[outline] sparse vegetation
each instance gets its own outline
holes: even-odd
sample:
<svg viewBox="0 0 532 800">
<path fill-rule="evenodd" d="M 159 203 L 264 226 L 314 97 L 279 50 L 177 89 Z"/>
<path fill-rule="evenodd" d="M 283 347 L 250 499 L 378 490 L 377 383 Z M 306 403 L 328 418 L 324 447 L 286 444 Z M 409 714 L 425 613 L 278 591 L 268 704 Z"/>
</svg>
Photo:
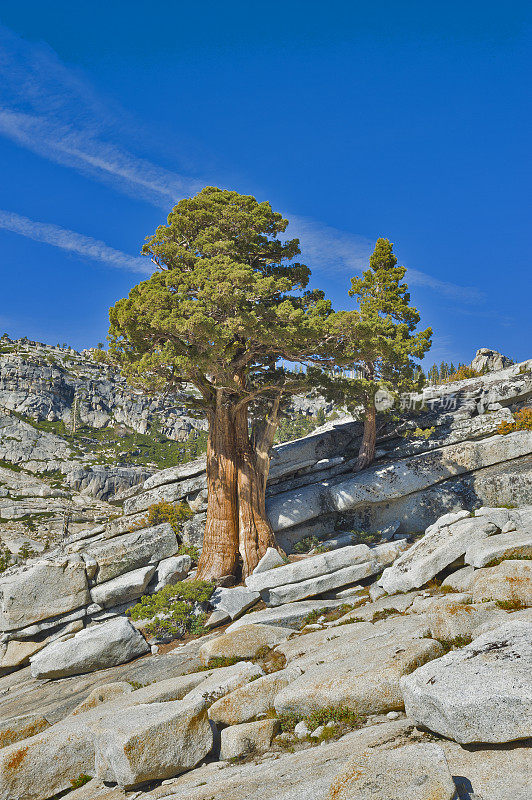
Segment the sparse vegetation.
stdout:
<svg viewBox="0 0 532 800">
<path fill-rule="evenodd" d="M 493 559 L 486 564 L 485 567 L 493 567 L 498 565 L 507 560 L 515 560 L 532 561 L 532 554 L 521 554 L 518 552 L 514 552 L 510 551 L 499 557 Z"/>
<path fill-rule="evenodd" d="M 172 503 L 162 500 L 149 507 L 147 515 L 138 524 L 139 529 L 158 525 L 167 522 L 170 524 L 176 536 L 180 538 L 184 522 L 193 515 L 187 503 Z"/>
<path fill-rule="evenodd" d="M 532 430 L 532 408 L 524 408 L 514 413 L 514 422 L 502 422 L 497 429 L 497 433 L 504 435 L 514 432 L 524 430 Z"/>
<path fill-rule="evenodd" d="M 521 600 L 517 599 L 510 599 L 508 600 L 500 600 L 496 601 L 498 607 L 506 611 L 517 611 L 525 609 L 527 606 L 527 604 Z"/>
<path fill-rule="evenodd" d="M 315 536 L 308 536 L 303 538 L 298 542 L 294 545 L 293 549 L 294 553 L 301 554 L 308 553 L 308 552 L 321 544 L 319 539 Z"/>
<path fill-rule="evenodd" d="M 92 780 L 92 776 L 87 775 L 82 773 L 76 778 L 70 781 L 73 789 L 79 788 L 83 786 Z"/>
<path fill-rule="evenodd" d="M 404 433 L 405 438 L 417 438 L 426 440 L 432 436 L 435 432 L 435 427 L 433 426 L 428 428 L 422 429 L 424 428 L 417 427 L 413 430 L 409 430 Z"/>
<path fill-rule="evenodd" d="M 471 643 L 472 641 L 472 636 L 468 635 L 460 635 L 450 640 L 438 639 L 444 650 L 446 654 L 452 650 L 459 649 Z"/>
<path fill-rule="evenodd" d="M 282 714 L 278 716 L 281 732 L 288 733 L 292 733 L 296 725 L 302 720 L 311 731 L 322 725 L 327 725 L 330 721 L 338 724 L 342 724 L 352 729 L 360 728 L 363 723 L 365 718 L 354 710 L 346 706 L 338 706 L 314 710 L 309 715 L 302 715 L 294 713 L 290 713 Z"/>
<path fill-rule="evenodd" d="M 318 620 L 322 620 L 324 622 L 331 622 L 339 619 L 360 605 L 360 603 L 353 604 L 344 604 L 327 612 L 316 610 L 309 613 L 302 621 L 300 628 L 303 629 L 306 625 L 315 624 Z M 365 602 L 367 598 L 364 598 L 361 602 Z"/>
</svg>

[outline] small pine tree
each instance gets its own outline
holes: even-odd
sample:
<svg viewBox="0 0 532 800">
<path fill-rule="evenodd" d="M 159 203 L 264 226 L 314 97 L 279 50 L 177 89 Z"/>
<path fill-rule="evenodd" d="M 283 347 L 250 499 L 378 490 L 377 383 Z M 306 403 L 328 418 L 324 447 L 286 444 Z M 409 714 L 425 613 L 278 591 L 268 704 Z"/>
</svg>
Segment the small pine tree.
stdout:
<svg viewBox="0 0 532 800">
<path fill-rule="evenodd" d="M 418 367 L 411 358 L 422 358 L 431 345 L 432 329 L 415 333 L 420 317 L 418 311 L 411 305 L 407 284 L 402 282 L 406 271 L 405 267 L 398 266 L 392 243 L 388 239 L 380 238 L 370 259 L 369 269 L 360 277 L 353 278 L 350 296 L 357 298 L 359 307 L 356 320 L 354 346 L 357 353 L 357 365 L 361 371 L 359 377 L 352 381 L 343 381 L 352 387 L 351 393 L 364 408 L 364 431 L 357 462 L 358 470 L 371 464 L 374 458 L 376 439 L 376 413 L 375 396 L 380 387 L 396 392 L 419 388 L 420 375 Z"/>
</svg>

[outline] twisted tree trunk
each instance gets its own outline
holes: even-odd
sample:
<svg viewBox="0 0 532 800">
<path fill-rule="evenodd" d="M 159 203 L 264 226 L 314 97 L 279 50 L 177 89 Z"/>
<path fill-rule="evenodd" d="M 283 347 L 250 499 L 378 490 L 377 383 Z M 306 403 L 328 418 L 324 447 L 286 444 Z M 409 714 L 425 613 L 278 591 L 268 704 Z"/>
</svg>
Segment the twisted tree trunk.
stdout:
<svg viewBox="0 0 532 800">
<path fill-rule="evenodd" d="M 365 409 L 364 425 L 363 436 L 358 455 L 356 465 L 357 470 L 363 469 L 371 465 L 374 461 L 376 444 L 376 410 L 373 398 Z"/>
<path fill-rule="evenodd" d="M 238 514 L 236 433 L 232 405 L 227 397 L 218 391 L 214 408 L 209 416 L 209 430 L 207 450 L 207 472 L 208 498 L 207 517 L 201 556 L 198 563 L 197 578 L 204 580 L 217 579 L 227 575 L 236 575 L 238 568 L 239 529 Z"/>
<path fill-rule="evenodd" d="M 235 421 L 237 454 L 238 458 L 237 469 L 237 482 L 239 529 L 239 550 L 242 563 L 242 571 L 244 578 L 251 573 L 268 547 L 276 547 L 274 534 L 266 514 L 265 505 L 265 490 L 269 467 L 269 447 L 267 447 L 268 435 L 272 434 L 268 425 L 260 442 L 253 445 L 248 432 L 248 414 L 247 405 L 238 410 Z"/>
</svg>

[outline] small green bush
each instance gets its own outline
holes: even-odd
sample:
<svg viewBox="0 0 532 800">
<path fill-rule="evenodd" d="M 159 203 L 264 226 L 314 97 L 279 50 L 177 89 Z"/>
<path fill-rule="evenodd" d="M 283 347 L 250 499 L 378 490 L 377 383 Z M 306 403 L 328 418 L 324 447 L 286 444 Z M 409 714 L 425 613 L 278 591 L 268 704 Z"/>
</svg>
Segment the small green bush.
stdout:
<svg viewBox="0 0 532 800">
<path fill-rule="evenodd" d="M 202 635 L 208 631 L 205 627 L 206 613 L 195 613 L 194 608 L 196 603 L 204 603 L 209 600 L 215 588 L 214 583 L 202 581 L 187 581 L 169 585 L 154 594 L 143 596 L 140 601 L 125 612 L 134 620 L 150 619 L 145 628 L 147 635 L 168 639 L 181 638 L 188 633 L 195 635 Z"/>
<path fill-rule="evenodd" d="M 10 551 L 4 546 L 0 544 L 0 574 L 6 570 L 11 566 L 12 562 L 12 555 Z"/>
<path fill-rule="evenodd" d="M 87 775 L 82 773 L 77 778 L 69 780 L 74 790 L 83 786 L 92 780 L 92 776 Z"/>
<path fill-rule="evenodd" d="M 190 518 L 193 514 L 187 503 L 173 503 L 163 500 L 150 506 L 148 510 L 147 516 L 142 519 L 138 526 L 140 528 L 155 526 L 167 522 L 170 524 L 175 534 L 179 537 L 182 531 L 184 522 Z"/>
<path fill-rule="evenodd" d="M 294 553 L 301 554 L 307 553 L 314 548 L 320 545 L 320 540 L 315 536 L 308 536 L 303 538 L 298 542 L 294 545 L 293 549 Z"/>
</svg>

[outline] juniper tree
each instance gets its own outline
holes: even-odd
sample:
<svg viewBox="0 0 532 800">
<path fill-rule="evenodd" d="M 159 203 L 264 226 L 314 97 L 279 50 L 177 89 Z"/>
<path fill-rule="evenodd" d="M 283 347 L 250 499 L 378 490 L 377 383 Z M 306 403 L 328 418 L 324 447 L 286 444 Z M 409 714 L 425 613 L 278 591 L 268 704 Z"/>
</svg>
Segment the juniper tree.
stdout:
<svg viewBox="0 0 532 800">
<path fill-rule="evenodd" d="M 265 510 L 265 490 L 271 449 L 283 397 L 301 388 L 309 380 L 304 373 L 287 372 L 279 366 L 280 358 L 291 362 L 309 359 L 318 364 L 326 354 L 325 322 L 332 311 L 322 292 L 306 291 L 310 270 L 295 259 L 300 253 L 298 239 L 280 240 L 288 222 L 266 202 L 209 186 L 190 199 L 181 200 L 145 244 L 142 252 L 156 265 L 156 271 L 110 309 L 110 348 L 130 381 L 153 391 L 183 391 L 185 403 L 196 413 L 206 415 L 209 427 L 207 453 L 208 504 L 203 550 L 198 567 L 198 578 L 207 579 L 236 574 L 240 564 L 244 576 L 251 572 L 268 546 L 277 546 Z"/>
</svg>

